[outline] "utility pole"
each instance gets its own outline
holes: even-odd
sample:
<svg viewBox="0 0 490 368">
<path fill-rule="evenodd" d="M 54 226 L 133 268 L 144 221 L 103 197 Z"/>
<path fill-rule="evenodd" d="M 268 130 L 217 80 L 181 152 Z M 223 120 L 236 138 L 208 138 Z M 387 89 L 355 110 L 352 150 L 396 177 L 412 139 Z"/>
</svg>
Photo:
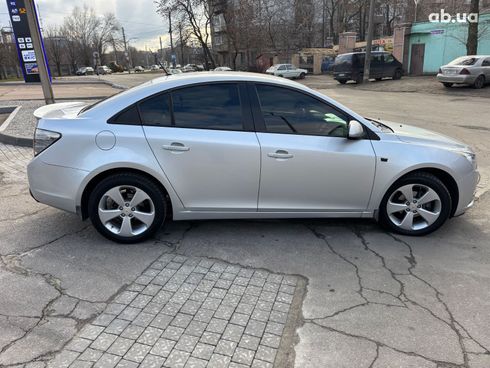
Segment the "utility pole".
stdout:
<svg viewBox="0 0 490 368">
<path fill-rule="evenodd" d="M 168 14 L 169 18 L 169 34 L 170 38 L 171 54 L 171 59 L 173 67 L 175 68 L 176 65 L 175 60 L 174 48 L 173 44 L 172 31 L 171 14 L 170 10 Z"/>
<path fill-rule="evenodd" d="M 128 65 L 128 73 L 131 74 L 131 65 L 128 50 L 126 38 L 124 27 L 121 27 L 122 31 L 123 39 L 125 54 L 126 61 Z"/>
<path fill-rule="evenodd" d="M 375 0 L 370 0 L 369 17 L 368 32 L 366 44 L 365 62 L 364 65 L 363 83 L 369 82 L 370 73 L 371 57 L 372 45 L 374 29 L 374 16 Z"/>
<path fill-rule="evenodd" d="M 326 0 L 323 0 L 322 5 L 322 47 L 326 47 L 325 42 L 325 22 L 326 24 L 325 16 L 326 4 Z"/>
<path fill-rule="evenodd" d="M 51 104 L 55 103 L 54 96 L 48 73 L 47 62 L 42 47 L 41 35 L 38 21 L 36 16 L 34 0 L 25 0 L 26 14 L 31 34 L 32 41 L 35 53 L 40 76 L 41 84 L 46 104 Z"/>
</svg>

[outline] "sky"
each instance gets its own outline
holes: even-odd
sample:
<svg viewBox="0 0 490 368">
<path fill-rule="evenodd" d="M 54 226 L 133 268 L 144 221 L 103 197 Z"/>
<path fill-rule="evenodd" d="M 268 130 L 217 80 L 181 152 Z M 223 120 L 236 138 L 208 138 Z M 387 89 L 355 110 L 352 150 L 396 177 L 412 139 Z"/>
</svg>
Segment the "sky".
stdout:
<svg viewBox="0 0 490 368">
<path fill-rule="evenodd" d="M 153 51 L 159 48 L 159 36 L 162 36 L 163 47 L 169 46 L 168 26 L 168 22 L 156 13 L 156 6 L 153 0 L 35 0 L 41 20 L 41 27 L 48 27 L 54 25 L 59 25 L 63 22 L 63 18 L 71 13 L 72 9 L 76 6 L 82 7 L 85 3 L 90 7 L 94 8 L 97 14 L 102 15 L 108 12 L 114 13 L 125 30 L 126 38 L 130 40 L 130 45 L 143 50 L 147 47 Z M 7 5 L 7 0 L 0 0 L 0 27 L 9 26 L 9 19 Z"/>
</svg>

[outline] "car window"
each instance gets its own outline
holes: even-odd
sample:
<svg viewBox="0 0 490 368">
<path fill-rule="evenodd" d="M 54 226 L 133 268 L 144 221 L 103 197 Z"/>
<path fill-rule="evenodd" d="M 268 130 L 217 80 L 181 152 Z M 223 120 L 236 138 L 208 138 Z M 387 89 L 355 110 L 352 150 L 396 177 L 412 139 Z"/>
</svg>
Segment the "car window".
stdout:
<svg viewBox="0 0 490 368">
<path fill-rule="evenodd" d="M 449 63 L 448 65 L 455 65 L 468 66 L 475 65 L 475 63 L 480 59 L 477 57 L 472 57 L 464 56 L 456 59 Z"/>
<path fill-rule="evenodd" d="M 385 54 L 384 57 L 386 63 L 390 63 L 394 61 L 394 59 L 393 55 L 389 54 Z"/>
<path fill-rule="evenodd" d="M 172 125 L 171 113 L 168 94 L 162 94 L 150 98 L 143 101 L 139 103 L 139 109 L 141 120 L 143 125 L 160 126 L 168 126 Z"/>
<path fill-rule="evenodd" d="M 228 130 L 243 130 L 243 123 L 239 93 L 237 84 L 228 83 L 230 84 L 215 84 L 189 87 L 177 90 L 172 93 L 173 108 L 176 127 L 197 128 Z"/>
<path fill-rule="evenodd" d="M 482 66 L 490 66 L 490 58 L 488 58 L 484 60 L 482 64 Z"/>
<path fill-rule="evenodd" d="M 373 54 L 371 58 L 371 62 L 376 63 L 383 63 L 383 54 Z"/>
<path fill-rule="evenodd" d="M 287 66 L 288 70 L 295 70 L 296 69 L 295 66 L 294 66 L 290 64 L 288 65 Z"/>
<path fill-rule="evenodd" d="M 298 91 L 280 87 L 260 84 L 256 86 L 267 132 L 276 133 L 329 136 L 338 137 L 347 137 L 348 116 L 326 103 L 322 102 L 315 98 Z"/>
<path fill-rule="evenodd" d="M 124 110 L 115 116 L 114 118 L 110 119 L 109 123 L 114 124 L 136 125 L 140 125 L 140 119 L 136 105 L 134 105 Z"/>
<path fill-rule="evenodd" d="M 285 70 L 286 68 L 286 66 L 284 65 L 280 65 L 282 66 L 279 66 L 277 70 Z"/>
</svg>

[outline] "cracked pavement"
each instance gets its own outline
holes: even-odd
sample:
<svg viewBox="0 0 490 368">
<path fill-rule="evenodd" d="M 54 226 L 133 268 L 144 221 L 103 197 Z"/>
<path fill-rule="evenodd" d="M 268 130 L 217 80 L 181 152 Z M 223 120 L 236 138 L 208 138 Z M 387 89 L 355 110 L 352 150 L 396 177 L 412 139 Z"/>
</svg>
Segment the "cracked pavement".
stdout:
<svg viewBox="0 0 490 368">
<path fill-rule="evenodd" d="M 438 232 L 422 238 L 412 238 L 389 234 L 369 220 L 299 220 L 170 222 L 153 240 L 137 245 L 123 245 L 111 243 L 100 237 L 88 222 L 83 223 L 76 217 L 34 202 L 28 193 L 24 171 L 31 150 L 0 145 L 0 198 L 2 209 L 0 215 L 0 366 L 40 368 L 57 366 L 59 359 L 82 333 L 100 317 L 162 256 L 179 255 L 189 259 L 210 259 L 247 269 L 263 269 L 272 274 L 293 275 L 306 281 L 306 290 L 298 305 L 292 306 L 290 314 L 298 315 L 282 338 L 287 344 L 281 348 L 282 359 L 274 362 L 277 367 L 455 368 L 489 368 L 490 364 L 490 240 L 489 216 L 490 196 L 487 192 L 487 174 L 490 163 L 487 144 L 488 133 L 451 126 L 451 134 L 471 144 L 476 148 L 483 177 L 475 207 L 462 217 L 452 219 Z M 460 112 L 459 122 L 472 120 L 471 125 L 484 125 L 482 111 L 489 106 L 475 98 L 472 103 L 482 103 L 472 111 Z M 458 101 L 430 123 L 420 117 L 420 125 L 436 130 L 444 130 L 443 120 L 457 109 Z M 367 92 L 355 91 L 349 94 L 360 98 L 357 103 L 368 112 L 372 107 Z M 428 100 L 415 115 L 422 114 L 431 105 Z M 389 110 L 384 114 L 396 120 L 397 111 Z M 415 94 L 401 95 L 397 98 L 415 100 Z M 238 362 L 229 362 L 231 367 L 239 367 Z M 86 361 L 79 366 L 92 366 Z M 158 367 L 158 359 L 151 362 Z"/>
</svg>

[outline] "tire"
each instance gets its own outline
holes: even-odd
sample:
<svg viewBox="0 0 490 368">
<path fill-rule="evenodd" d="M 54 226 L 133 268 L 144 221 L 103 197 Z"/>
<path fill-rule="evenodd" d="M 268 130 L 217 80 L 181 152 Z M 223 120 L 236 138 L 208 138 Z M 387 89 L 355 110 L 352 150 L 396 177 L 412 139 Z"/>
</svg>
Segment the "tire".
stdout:
<svg viewBox="0 0 490 368">
<path fill-rule="evenodd" d="M 277 76 L 279 77 L 283 77 L 283 75 L 281 74 L 279 75 Z"/>
<path fill-rule="evenodd" d="M 453 83 L 447 82 L 443 82 L 444 87 L 449 88 L 451 88 L 453 85 Z"/>
<path fill-rule="evenodd" d="M 376 81 L 380 81 L 383 79 L 381 78 L 375 78 Z"/>
<path fill-rule="evenodd" d="M 342 80 L 344 79 L 340 80 L 337 80 L 340 84 L 345 85 L 347 82 L 347 80 Z"/>
<path fill-rule="evenodd" d="M 362 84 L 363 80 L 363 74 L 359 74 L 357 75 L 355 80 L 356 84 Z"/>
<path fill-rule="evenodd" d="M 477 77 L 473 85 L 473 88 L 478 89 L 480 89 L 484 87 L 485 83 L 485 77 L 482 75 L 481 75 Z"/>
<path fill-rule="evenodd" d="M 418 172 L 408 175 L 400 179 L 389 188 L 382 201 L 379 210 L 379 219 L 380 223 L 391 231 L 405 235 L 416 236 L 420 236 L 428 234 L 436 230 L 443 225 L 450 215 L 452 206 L 452 202 L 450 194 L 447 188 L 442 181 L 435 176 L 431 174 L 423 172 Z M 410 194 L 411 192 L 413 197 L 407 199 L 403 192 Z"/>
<path fill-rule="evenodd" d="M 395 70 L 395 72 L 393 76 L 393 80 L 400 80 L 402 78 L 402 74 L 403 74 L 401 70 L 400 69 L 396 69 L 398 70 Z"/>
<path fill-rule="evenodd" d="M 306 74 L 305 73 L 301 73 L 299 76 L 299 79 L 305 79 Z"/>
<path fill-rule="evenodd" d="M 151 180 L 141 175 L 130 173 L 123 173 L 110 176 L 98 183 L 90 195 L 88 205 L 89 216 L 94 226 L 99 233 L 110 240 L 120 243 L 136 243 L 150 238 L 164 223 L 167 213 L 167 207 L 165 199 L 165 193 Z M 131 203 L 133 199 L 137 202 Z"/>
</svg>

